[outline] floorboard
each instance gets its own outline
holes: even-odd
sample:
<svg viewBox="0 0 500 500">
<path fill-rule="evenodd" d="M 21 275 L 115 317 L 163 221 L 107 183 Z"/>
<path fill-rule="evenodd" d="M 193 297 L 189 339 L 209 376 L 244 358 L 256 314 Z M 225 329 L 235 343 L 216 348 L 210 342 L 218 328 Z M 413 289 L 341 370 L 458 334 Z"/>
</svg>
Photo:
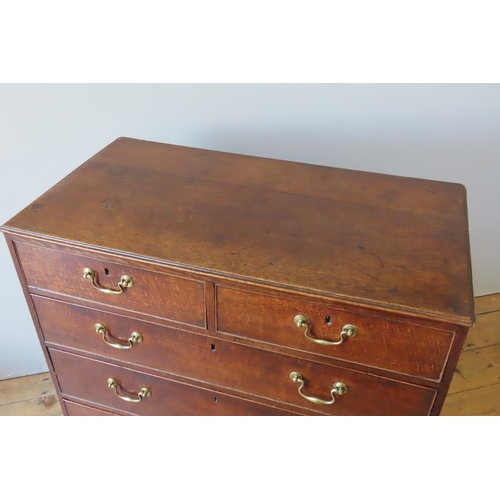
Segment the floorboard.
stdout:
<svg viewBox="0 0 500 500">
<path fill-rule="evenodd" d="M 467 351 L 463 351 L 460 358 L 450 387 L 449 394 L 466 391 L 500 383 L 500 343 L 495 345 Z"/>
<path fill-rule="evenodd" d="M 496 344 L 500 344 L 500 332 L 499 328 L 500 322 L 500 311 L 491 312 L 485 313 L 476 317 L 476 323 L 474 327 L 470 329 L 464 346 L 464 351 L 491 346 Z"/>
<path fill-rule="evenodd" d="M 0 381 L 0 406 L 14 402 L 18 402 L 48 396 L 54 395 L 56 392 L 49 373 L 42 373 L 39 374 L 23 377 L 14 378 Z"/>
<path fill-rule="evenodd" d="M 447 396 L 442 410 L 441 415 L 446 416 L 468 416 L 483 415 L 487 414 L 492 415 L 500 415 L 500 383 L 483 387 L 453 394 Z"/>
<path fill-rule="evenodd" d="M 475 298 L 475 311 L 476 315 L 482 314 L 495 311 L 500 311 L 500 293 L 492 294 Z"/>
<path fill-rule="evenodd" d="M 51 396 L 46 396 L 18 402 L 14 402 L 9 404 L 0 406 L 0 415 L 5 416 L 62 416 L 63 414 L 62 409 L 56 395 L 49 395 Z"/>
</svg>

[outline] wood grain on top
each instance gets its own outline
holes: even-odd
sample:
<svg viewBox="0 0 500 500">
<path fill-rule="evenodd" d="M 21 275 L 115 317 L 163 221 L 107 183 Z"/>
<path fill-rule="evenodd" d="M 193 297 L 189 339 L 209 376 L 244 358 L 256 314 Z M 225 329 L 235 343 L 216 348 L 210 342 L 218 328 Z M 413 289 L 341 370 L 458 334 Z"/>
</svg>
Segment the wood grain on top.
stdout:
<svg viewBox="0 0 500 500">
<path fill-rule="evenodd" d="M 136 255 L 179 266 L 239 277 L 252 281 L 282 286 L 397 311 L 425 313 L 432 318 L 469 325 L 473 322 L 472 293 L 465 189 L 462 185 L 310 165 L 120 138 L 90 159 L 3 226 L 4 231 L 31 233 Z"/>
</svg>

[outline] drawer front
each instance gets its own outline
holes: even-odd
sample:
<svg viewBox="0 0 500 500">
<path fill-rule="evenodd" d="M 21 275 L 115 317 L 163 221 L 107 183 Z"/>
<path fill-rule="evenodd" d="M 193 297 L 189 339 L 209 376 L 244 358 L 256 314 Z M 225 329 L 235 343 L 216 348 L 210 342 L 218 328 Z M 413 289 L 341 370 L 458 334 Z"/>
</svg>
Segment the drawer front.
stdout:
<svg viewBox="0 0 500 500">
<path fill-rule="evenodd" d="M 217 286 L 217 327 L 218 331 L 277 345 L 339 359 L 347 360 L 366 365 L 434 380 L 440 380 L 454 336 L 452 332 L 393 321 L 386 320 L 333 308 L 325 303 L 310 302 L 303 299 L 286 299 L 268 295 Z M 293 320 L 298 314 L 308 318 L 309 327 L 307 333 L 311 338 L 335 342 L 344 341 L 339 345 L 324 345 L 305 337 L 306 325 L 297 326 Z M 349 328 L 343 328 L 348 325 L 356 326 L 356 336 L 348 337 Z M 341 336 L 343 329 L 347 334 Z"/>
<path fill-rule="evenodd" d="M 68 416 L 117 416 L 109 412 L 101 410 L 85 405 L 80 404 L 65 400 L 62 401 L 66 409 Z"/>
<path fill-rule="evenodd" d="M 95 353 L 105 356 L 112 362 L 126 363 L 133 367 L 148 367 L 197 381 L 205 382 L 224 389 L 228 389 L 324 413 L 354 415 L 376 414 L 389 415 L 426 415 L 433 401 L 435 390 L 335 367 L 311 362 L 272 352 L 241 345 L 236 342 L 221 340 L 138 321 L 133 319 L 71 305 L 45 298 L 34 297 L 46 342 L 50 346 L 60 345 L 79 349 L 91 355 Z M 300 372 L 307 380 L 307 391 L 327 399 L 334 382 L 345 382 L 349 387 L 349 392 L 333 405 L 322 405 L 313 403 L 301 397 L 298 392 L 298 384 L 290 380 L 290 372 Z M 94 331 L 95 317 L 104 322 L 120 341 L 126 340 L 134 330 L 143 335 L 143 341 L 126 350 L 113 348 L 103 343 L 102 337 Z"/>
<path fill-rule="evenodd" d="M 48 349 L 50 354 L 63 395 L 138 415 L 149 415 L 153 416 L 170 415 L 184 416 L 191 415 L 249 415 L 282 416 L 295 414 L 269 406 L 255 403 L 231 396 L 154 376 L 148 375 L 118 366 L 63 352 L 53 349 Z M 140 399 L 138 395 L 143 388 L 151 394 Z M 139 402 L 125 401 L 116 395 L 115 390 L 120 396 L 139 400 Z M 116 387 L 109 387 L 108 381 L 112 377 L 116 383 Z"/>
<path fill-rule="evenodd" d="M 168 319 L 205 328 L 206 320 L 203 282 L 135 268 L 124 264 L 118 264 L 30 245 L 17 243 L 16 247 L 28 285 L 62 294 L 137 312 Z M 119 294 L 110 294 L 94 288 L 93 283 L 105 289 L 120 290 L 119 283 L 121 276 L 130 276 L 134 284 Z M 96 276 L 94 280 L 82 277 L 84 268 L 92 269 Z"/>
</svg>

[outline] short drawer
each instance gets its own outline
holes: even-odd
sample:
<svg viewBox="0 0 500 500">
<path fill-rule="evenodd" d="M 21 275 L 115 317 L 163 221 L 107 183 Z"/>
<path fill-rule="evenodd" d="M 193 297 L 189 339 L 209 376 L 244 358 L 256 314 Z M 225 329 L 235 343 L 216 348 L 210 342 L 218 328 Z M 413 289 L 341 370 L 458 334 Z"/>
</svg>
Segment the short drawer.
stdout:
<svg viewBox="0 0 500 500">
<path fill-rule="evenodd" d="M 85 405 L 80 404 L 65 400 L 62 401 L 66 409 L 68 416 L 117 416 L 109 412 L 98 409 Z"/>
<path fill-rule="evenodd" d="M 16 246 L 22 268 L 29 286 L 120 308 L 205 328 L 206 320 L 203 282 L 141 269 L 135 267 L 53 250 L 47 248 L 17 243 Z M 122 293 L 115 294 L 106 292 L 112 290 L 120 292 L 122 290 L 118 285 L 122 276 L 132 277 L 133 286 L 123 289 Z M 84 269 L 92 269 L 94 277 L 84 278 Z"/>
<path fill-rule="evenodd" d="M 194 415 L 249 415 L 282 416 L 295 414 L 271 406 L 263 405 L 209 390 L 149 375 L 114 365 L 67 353 L 53 349 L 48 349 L 50 354 L 62 394 L 69 397 L 138 415 L 158 416 L 163 415 L 181 416 Z M 127 398 L 134 401 L 127 401 L 122 398 Z"/>
<path fill-rule="evenodd" d="M 453 332 L 378 318 L 334 308 L 325 303 L 311 302 L 301 298 L 289 299 L 258 293 L 217 286 L 217 330 L 221 332 L 302 351 L 318 354 L 336 359 L 346 360 L 395 372 L 413 375 L 432 380 L 440 380 L 445 366 L 454 336 Z M 299 315 L 307 318 L 307 322 L 297 325 L 293 320 Z M 325 345 L 317 340 L 338 343 Z M 349 336 L 354 330 L 355 336 Z"/>
</svg>

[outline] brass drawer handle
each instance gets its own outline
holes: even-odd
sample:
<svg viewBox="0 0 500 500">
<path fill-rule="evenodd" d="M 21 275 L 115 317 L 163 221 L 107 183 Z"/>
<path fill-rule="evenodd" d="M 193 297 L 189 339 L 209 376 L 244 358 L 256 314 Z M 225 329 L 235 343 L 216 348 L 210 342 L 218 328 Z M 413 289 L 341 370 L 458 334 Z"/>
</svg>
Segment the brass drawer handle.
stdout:
<svg viewBox="0 0 500 500">
<path fill-rule="evenodd" d="M 105 288 L 99 285 L 97 281 L 97 273 L 93 269 L 89 268 L 83 268 L 83 278 L 90 279 L 93 287 L 102 292 L 110 294 L 121 294 L 127 288 L 132 287 L 134 283 L 132 278 L 127 275 L 122 275 L 118 284 L 119 290 Z"/>
<path fill-rule="evenodd" d="M 104 342 L 108 345 L 117 349 L 129 349 L 133 347 L 135 343 L 143 342 L 143 336 L 137 332 L 133 332 L 125 345 L 123 344 L 111 342 L 106 339 L 106 334 L 108 331 L 106 327 L 102 324 L 96 322 L 95 327 L 96 333 L 101 334 Z"/>
<path fill-rule="evenodd" d="M 305 399 L 313 403 L 317 404 L 330 405 L 336 402 L 335 395 L 341 396 L 348 392 L 349 388 L 345 383 L 341 382 L 336 382 L 334 383 L 331 391 L 330 391 L 332 398 L 331 400 L 327 401 L 312 396 L 308 396 L 303 393 L 302 390 L 305 384 L 305 379 L 300 373 L 296 372 L 291 372 L 290 375 L 291 380 L 295 383 L 299 383 L 298 393 Z"/>
<path fill-rule="evenodd" d="M 151 391 L 146 388 L 141 388 L 138 394 L 137 393 L 137 398 L 131 398 L 127 396 L 123 396 L 119 394 L 117 390 L 119 386 L 117 382 L 112 378 L 108 378 L 107 383 L 109 388 L 113 388 L 115 392 L 116 396 L 123 400 L 128 402 L 137 403 L 141 402 L 143 398 L 151 396 Z"/>
<path fill-rule="evenodd" d="M 300 328 L 305 327 L 304 336 L 308 339 L 316 343 L 323 345 L 339 345 L 343 343 L 347 338 L 355 337 L 358 333 L 358 328 L 354 325 L 349 324 L 345 325 L 340 333 L 340 341 L 332 341 L 321 339 L 315 339 L 309 335 L 310 327 L 310 321 L 306 316 L 299 314 L 294 317 L 294 323 Z"/>
</svg>

